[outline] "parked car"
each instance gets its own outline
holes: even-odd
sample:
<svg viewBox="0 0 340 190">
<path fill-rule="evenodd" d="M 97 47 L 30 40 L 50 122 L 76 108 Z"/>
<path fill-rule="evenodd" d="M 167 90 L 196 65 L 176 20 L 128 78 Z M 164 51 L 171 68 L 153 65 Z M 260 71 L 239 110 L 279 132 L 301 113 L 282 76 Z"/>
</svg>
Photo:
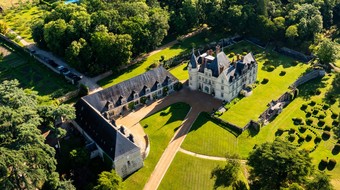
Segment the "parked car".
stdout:
<svg viewBox="0 0 340 190">
<path fill-rule="evenodd" d="M 66 75 L 68 77 L 72 79 L 77 82 L 82 79 L 82 76 L 79 76 L 71 72 L 70 73 Z"/>
<path fill-rule="evenodd" d="M 57 70 L 60 71 L 66 67 L 60 65 L 60 66 L 57 67 Z"/>
<path fill-rule="evenodd" d="M 65 75 L 65 76 L 70 73 L 70 70 L 66 68 L 64 68 L 60 70 L 61 74 Z"/>
<path fill-rule="evenodd" d="M 53 67 L 56 68 L 59 66 L 57 63 L 56 64 L 54 60 L 48 60 L 48 62 L 47 63 Z"/>
</svg>

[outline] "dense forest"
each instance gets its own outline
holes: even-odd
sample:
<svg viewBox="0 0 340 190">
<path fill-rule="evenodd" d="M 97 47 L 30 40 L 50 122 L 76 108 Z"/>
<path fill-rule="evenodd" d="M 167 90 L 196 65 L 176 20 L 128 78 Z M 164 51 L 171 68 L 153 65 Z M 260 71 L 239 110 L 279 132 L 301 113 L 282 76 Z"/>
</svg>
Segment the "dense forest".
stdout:
<svg viewBox="0 0 340 190">
<path fill-rule="evenodd" d="M 110 69 L 115 70 L 129 61 L 131 57 L 151 50 L 158 46 L 167 34 L 178 35 L 183 34 L 202 24 L 206 24 L 216 31 L 224 33 L 244 35 L 254 37 L 266 42 L 270 41 L 282 45 L 293 47 L 305 53 L 311 53 L 322 39 L 321 32 L 325 30 L 335 30 L 340 24 L 340 5 L 339 0 L 327 0 L 323 1 L 315 0 L 217 0 L 177 0 L 173 1 L 139 0 L 120 1 L 102 0 L 80 0 L 80 4 L 65 4 L 61 2 L 52 4 L 50 12 L 44 19 L 34 24 L 32 28 L 34 41 L 41 47 L 47 48 L 57 54 L 65 57 L 72 66 L 86 73 L 96 74 Z"/>
</svg>

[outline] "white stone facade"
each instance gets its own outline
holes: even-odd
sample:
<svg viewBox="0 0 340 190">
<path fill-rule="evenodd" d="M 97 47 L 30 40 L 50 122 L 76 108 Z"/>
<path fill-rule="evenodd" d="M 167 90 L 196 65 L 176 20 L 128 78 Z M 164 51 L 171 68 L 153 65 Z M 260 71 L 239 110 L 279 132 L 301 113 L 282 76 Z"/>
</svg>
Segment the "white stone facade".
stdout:
<svg viewBox="0 0 340 190">
<path fill-rule="evenodd" d="M 228 59 L 226 55 L 223 51 L 219 52 L 219 46 L 216 49 L 216 57 L 212 56 L 212 51 L 203 54 L 196 57 L 194 51 L 189 64 L 188 68 L 189 76 L 189 86 L 191 90 L 199 90 L 208 94 L 211 94 L 217 98 L 229 102 L 236 97 L 237 97 L 241 90 L 248 85 L 255 83 L 257 76 L 257 70 L 258 68 L 257 63 L 253 55 L 250 53 L 244 56 L 238 56 L 238 60 L 233 63 Z"/>
</svg>

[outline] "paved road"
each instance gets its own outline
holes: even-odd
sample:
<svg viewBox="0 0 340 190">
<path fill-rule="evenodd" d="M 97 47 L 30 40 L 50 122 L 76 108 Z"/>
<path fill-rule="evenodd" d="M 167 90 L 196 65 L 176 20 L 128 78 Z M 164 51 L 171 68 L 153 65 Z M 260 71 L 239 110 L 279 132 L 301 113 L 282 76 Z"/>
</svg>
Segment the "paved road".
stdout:
<svg viewBox="0 0 340 190">
<path fill-rule="evenodd" d="M 146 190 L 153 190 L 157 189 L 161 181 L 172 161 L 177 152 L 196 118 L 200 112 L 205 111 L 210 112 L 214 108 L 216 109 L 223 104 L 221 101 L 214 98 L 210 95 L 200 92 L 196 91 L 192 91 L 186 87 L 182 90 L 174 93 L 162 99 L 157 101 L 146 107 L 144 107 L 134 112 L 132 112 L 117 120 L 116 121 L 117 124 L 122 124 L 129 128 L 133 131 L 136 126 L 141 119 L 158 111 L 161 109 L 178 102 L 183 102 L 187 103 L 191 106 L 191 110 L 185 118 L 181 126 L 177 131 L 162 155 L 148 181 L 144 188 Z"/>
</svg>

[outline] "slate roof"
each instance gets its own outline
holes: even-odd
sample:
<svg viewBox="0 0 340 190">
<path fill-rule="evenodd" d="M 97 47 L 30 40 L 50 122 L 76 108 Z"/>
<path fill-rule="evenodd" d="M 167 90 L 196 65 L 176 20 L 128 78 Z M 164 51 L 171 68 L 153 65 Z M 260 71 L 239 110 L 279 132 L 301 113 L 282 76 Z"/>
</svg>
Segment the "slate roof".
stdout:
<svg viewBox="0 0 340 190">
<path fill-rule="evenodd" d="M 76 112 L 76 118 L 75 120 L 78 124 L 101 148 L 107 154 L 114 160 L 125 153 L 133 150 L 136 151 L 140 151 L 139 147 L 138 147 L 114 128 L 114 125 L 107 120 L 90 105 L 86 101 L 83 97 L 75 104 Z"/>
<path fill-rule="evenodd" d="M 229 82 L 231 82 L 238 76 L 242 75 L 242 71 L 245 69 L 249 68 L 249 64 L 256 63 L 256 61 L 252 53 L 249 53 L 243 57 L 242 60 L 237 61 L 235 65 L 235 68 L 232 64 L 225 73 Z"/>
<path fill-rule="evenodd" d="M 178 79 L 168 72 L 164 67 L 161 66 L 137 76 L 128 80 L 122 82 L 110 87 L 90 95 L 83 97 L 84 101 L 85 100 L 98 111 L 101 113 L 107 110 L 106 105 L 108 101 L 114 102 L 113 103 L 116 107 L 122 104 L 121 99 L 125 98 L 127 102 L 133 99 L 133 92 L 136 92 L 140 96 L 144 94 L 146 89 L 145 87 L 150 88 L 150 92 L 157 90 L 157 84 L 160 83 L 162 87 L 167 85 L 171 80 L 171 82 L 178 81 Z"/>
<path fill-rule="evenodd" d="M 214 62 L 208 63 L 207 68 L 211 70 L 212 70 L 212 74 L 214 77 L 218 77 L 220 73 L 219 70 L 219 66 L 220 68 L 223 67 L 225 69 L 229 67 L 230 63 L 230 61 L 227 57 L 224 52 L 221 52 L 217 54 L 217 55 L 213 61 Z"/>
<path fill-rule="evenodd" d="M 197 68 L 197 59 L 194 53 L 194 52 L 193 50 L 192 55 L 190 61 L 190 63 L 192 67 L 193 68 Z"/>
</svg>

